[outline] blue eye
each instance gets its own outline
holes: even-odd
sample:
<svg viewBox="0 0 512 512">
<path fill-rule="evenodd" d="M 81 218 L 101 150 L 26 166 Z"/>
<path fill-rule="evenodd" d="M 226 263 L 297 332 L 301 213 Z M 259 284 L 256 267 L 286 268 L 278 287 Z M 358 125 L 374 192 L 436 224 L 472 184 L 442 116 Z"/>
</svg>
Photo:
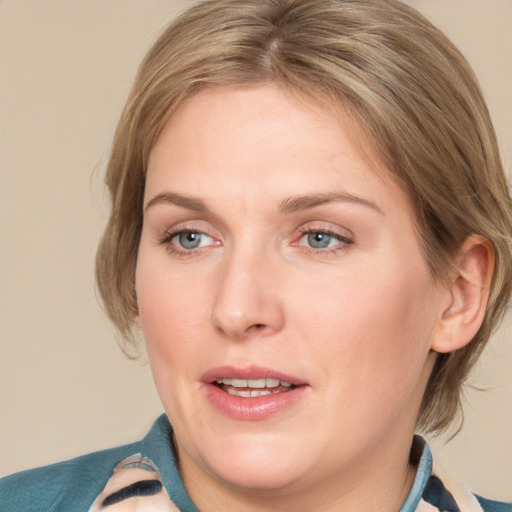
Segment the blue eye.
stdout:
<svg viewBox="0 0 512 512">
<path fill-rule="evenodd" d="M 173 244 L 178 246 L 184 249 L 191 250 L 206 246 L 211 245 L 213 241 L 212 238 L 203 233 L 199 232 L 191 231 L 183 231 L 172 236 L 171 241 Z"/>
<path fill-rule="evenodd" d="M 321 249 L 331 247 L 340 241 L 333 236 L 327 233 L 321 232 L 312 232 L 305 235 L 307 239 L 307 244 L 311 247 L 317 249 Z"/>
<path fill-rule="evenodd" d="M 302 231 L 302 235 L 299 241 L 299 245 L 323 255 L 335 251 L 342 251 L 352 244 L 353 244 L 353 240 L 347 237 L 329 230 L 319 229 L 313 229 L 309 227 L 305 227 Z"/>
</svg>

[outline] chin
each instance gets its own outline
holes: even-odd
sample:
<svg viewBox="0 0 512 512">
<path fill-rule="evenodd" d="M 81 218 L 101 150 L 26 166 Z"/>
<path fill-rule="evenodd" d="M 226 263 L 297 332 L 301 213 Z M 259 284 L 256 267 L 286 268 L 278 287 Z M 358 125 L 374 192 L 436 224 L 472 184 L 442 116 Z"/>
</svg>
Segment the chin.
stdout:
<svg viewBox="0 0 512 512">
<path fill-rule="evenodd" d="M 224 465 L 216 464 L 211 469 L 214 473 L 216 477 L 228 485 L 242 490 L 255 492 L 262 491 L 269 492 L 292 486 L 296 482 L 301 479 L 301 472 L 299 467 L 295 464 L 282 464 L 280 460 L 279 463 L 268 465 L 261 463 L 257 463 L 250 466 L 246 463 L 239 463 Z"/>
<path fill-rule="evenodd" d="M 209 451 L 203 460 L 214 477 L 232 486 L 248 490 L 259 491 L 268 491 L 280 489 L 292 485 L 311 470 L 307 465 L 308 456 L 300 446 L 283 436 L 274 435 L 268 436 L 236 436 L 224 442 L 218 442 L 215 450 Z"/>
</svg>

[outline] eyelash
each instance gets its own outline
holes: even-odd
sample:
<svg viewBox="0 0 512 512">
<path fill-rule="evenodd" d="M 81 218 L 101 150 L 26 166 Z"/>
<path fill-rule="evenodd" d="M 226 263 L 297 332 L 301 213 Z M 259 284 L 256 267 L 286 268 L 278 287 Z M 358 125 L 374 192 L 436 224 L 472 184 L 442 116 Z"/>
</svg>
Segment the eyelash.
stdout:
<svg viewBox="0 0 512 512">
<path fill-rule="evenodd" d="M 213 239 L 213 237 L 211 237 L 203 230 L 191 227 L 189 228 L 180 228 L 168 231 L 164 233 L 160 240 L 160 244 L 165 246 L 166 248 L 171 254 L 184 257 L 188 257 L 196 255 L 200 253 L 206 247 L 201 247 L 190 249 L 180 249 L 178 245 L 173 244 L 172 241 L 176 236 L 187 234 L 196 234 L 206 236 Z M 213 245 L 218 245 L 218 243 L 214 243 Z"/>
<path fill-rule="evenodd" d="M 299 229 L 300 235 L 297 242 L 298 245 L 304 236 L 312 234 L 319 234 L 326 235 L 335 239 L 339 242 L 335 247 L 318 248 L 302 246 L 307 252 L 308 254 L 323 255 L 323 256 L 336 254 L 344 251 L 355 242 L 353 240 L 334 231 L 329 229 L 307 226 L 306 226 Z"/>
<path fill-rule="evenodd" d="M 292 245 L 300 247 L 309 254 L 320 255 L 332 255 L 346 250 L 348 246 L 352 245 L 354 241 L 347 237 L 328 229 L 316 228 L 309 226 L 304 226 L 298 230 L 300 235 Z M 165 245 L 167 250 L 172 254 L 179 256 L 188 257 L 200 254 L 207 246 L 188 249 L 182 248 L 171 242 L 174 238 L 180 235 L 191 234 L 195 234 L 208 237 L 213 240 L 215 239 L 202 230 L 191 227 L 189 228 L 179 228 L 167 231 L 160 237 L 160 244 Z M 332 247 L 319 248 L 309 247 L 299 243 L 306 235 L 317 234 L 326 235 L 340 242 Z M 220 245 L 219 241 L 208 246 Z"/>
</svg>

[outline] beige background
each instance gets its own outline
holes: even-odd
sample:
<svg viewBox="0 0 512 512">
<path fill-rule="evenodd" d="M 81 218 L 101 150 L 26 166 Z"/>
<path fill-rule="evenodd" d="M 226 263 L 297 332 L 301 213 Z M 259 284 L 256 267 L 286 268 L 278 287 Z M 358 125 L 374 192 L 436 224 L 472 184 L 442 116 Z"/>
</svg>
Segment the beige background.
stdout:
<svg viewBox="0 0 512 512">
<path fill-rule="evenodd" d="M 147 365 L 125 359 L 115 344 L 115 334 L 96 302 L 93 279 L 93 257 L 107 211 L 101 180 L 113 130 L 140 59 L 163 26 L 188 0 L 0 0 L 0 422 L 0 475 L 141 438 L 161 409 Z M 487 391 L 468 391 L 465 426 L 457 438 L 443 447 L 442 439 L 435 443 L 436 456 L 460 478 L 487 496 L 512 500 L 512 323 L 510 316 L 486 353 L 473 382 Z M 466 55 L 479 75 L 500 135 L 508 173 L 512 167 L 512 0 L 417 0 L 413 2 L 449 34 Z"/>
</svg>

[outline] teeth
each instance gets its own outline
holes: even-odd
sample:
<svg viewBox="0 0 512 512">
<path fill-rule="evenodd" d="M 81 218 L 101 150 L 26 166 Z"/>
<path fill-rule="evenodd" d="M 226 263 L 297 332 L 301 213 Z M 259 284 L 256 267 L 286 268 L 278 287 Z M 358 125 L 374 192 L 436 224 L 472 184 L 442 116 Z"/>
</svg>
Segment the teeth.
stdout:
<svg viewBox="0 0 512 512">
<path fill-rule="evenodd" d="M 231 386 L 235 388 L 252 388 L 256 389 L 271 388 L 275 388 L 281 385 L 285 387 L 291 387 L 291 384 L 285 381 L 281 381 L 277 379 L 270 378 L 250 379 L 235 379 L 223 378 L 215 380 L 217 384 L 222 385 Z"/>
<path fill-rule="evenodd" d="M 239 390 L 235 388 L 231 387 L 226 389 L 227 393 L 231 395 L 242 397 L 256 397 L 268 395 L 272 394 L 272 392 L 267 390 Z"/>
<path fill-rule="evenodd" d="M 280 382 L 278 379 L 265 379 L 265 384 L 267 388 L 274 388 L 279 386 Z"/>
<path fill-rule="evenodd" d="M 253 390 L 249 393 L 251 393 L 251 397 L 255 397 L 268 395 L 272 394 L 272 392 L 267 390 L 260 390 L 262 391 L 257 390 Z"/>
<path fill-rule="evenodd" d="M 239 390 L 232 388 L 227 388 L 227 390 L 228 394 L 243 397 L 250 397 L 251 395 L 251 391 L 243 390 Z"/>
</svg>

